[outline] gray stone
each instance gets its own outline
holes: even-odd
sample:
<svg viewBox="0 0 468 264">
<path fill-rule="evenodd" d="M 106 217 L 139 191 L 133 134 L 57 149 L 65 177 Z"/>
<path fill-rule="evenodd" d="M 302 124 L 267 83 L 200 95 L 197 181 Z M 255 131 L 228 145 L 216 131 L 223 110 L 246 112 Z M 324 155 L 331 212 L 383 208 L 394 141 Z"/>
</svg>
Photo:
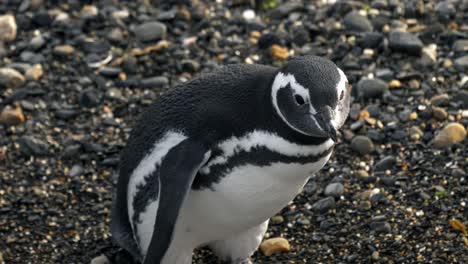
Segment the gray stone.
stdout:
<svg viewBox="0 0 468 264">
<path fill-rule="evenodd" d="M 320 213 L 324 213 L 331 209 L 335 208 L 336 204 L 334 198 L 332 197 L 326 197 L 328 198 L 324 198 L 314 203 L 311 208 L 314 211 Z"/>
<path fill-rule="evenodd" d="M 343 23 L 344 25 L 346 30 L 354 32 L 365 32 L 372 31 L 373 29 L 372 25 L 369 20 L 365 17 L 359 14 L 359 12 L 353 11 L 344 16 Z"/>
<path fill-rule="evenodd" d="M 363 98 L 377 98 L 382 97 L 384 93 L 388 90 L 388 84 L 382 80 L 378 79 L 374 79 L 362 78 L 357 84 L 358 95 Z"/>
<path fill-rule="evenodd" d="M 49 148 L 48 144 L 32 136 L 23 136 L 19 138 L 18 142 L 22 153 L 28 156 L 40 156 L 48 154 L 48 148 Z"/>
<path fill-rule="evenodd" d="M 464 40 L 459 40 L 455 41 L 452 47 L 452 50 L 455 52 L 467 52 L 468 50 L 468 40 L 466 39 L 462 39 Z"/>
<path fill-rule="evenodd" d="M 83 167 L 80 165 L 73 165 L 69 172 L 69 176 L 73 177 L 82 175 L 84 171 Z"/>
<path fill-rule="evenodd" d="M 375 164 L 374 169 L 375 172 L 388 170 L 392 169 L 396 161 L 396 159 L 392 156 L 387 156 L 382 159 Z"/>
<path fill-rule="evenodd" d="M 144 79 L 141 82 L 141 86 L 144 88 L 162 88 L 168 85 L 169 83 L 169 81 L 167 77 L 163 76 L 155 76 L 157 77 L 152 77 Z"/>
<path fill-rule="evenodd" d="M 395 31 L 396 32 L 391 32 L 389 36 L 389 47 L 394 51 L 405 53 L 413 55 L 420 55 L 423 47 L 423 44 L 419 38 L 411 33 L 407 32 Z"/>
<path fill-rule="evenodd" d="M 166 32 L 167 30 L 165 24 L 155 21 L 151 22 L 149 22 L 136 26 L 133 31 L 136 36 L 136 38 L 143 42 L 149 42 L 167 38 L 166 37 Z"/>
<path fill-rule="evenodd" d="M 455 60 L 454 65 L 458 70 L 463 71 L 468 70 L 468 55 L 463 56 Z"/>
<path fill-rule="evenodd" d="M 362 155 L 365 155 L 371 153 L 374 149 L 374 145 L 372 141 L 369 137 L 365 136 L 356 136 L 351 142 L 351 148 L 355 151 Z"/>
<path fill-rule="evenodd" d="M 110 264 L 110 262 L 108 258 L 104 255 L 99 255 L 101 256 L 96 257 L 91 260 L 90 264 Z"/>
<path fill-rule="evenodd" d="M 332 183 L 328 185 L 327 185 L 324 191 L 324 194 L 327 196 L 340 197 L 344 192 L 344 188 L 343 184 L 339 183 Z"/>
</svg>

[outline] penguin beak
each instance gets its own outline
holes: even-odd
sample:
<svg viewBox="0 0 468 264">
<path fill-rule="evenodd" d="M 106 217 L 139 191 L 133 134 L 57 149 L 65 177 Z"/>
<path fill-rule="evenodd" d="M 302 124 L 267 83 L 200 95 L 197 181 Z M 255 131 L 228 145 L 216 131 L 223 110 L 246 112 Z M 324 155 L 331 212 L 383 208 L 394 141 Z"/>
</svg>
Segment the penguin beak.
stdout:
<svg viewBox="0 0 468 264">
<path fill-rule="evenodd" d="M 314 115 L 314 117 L 317 122 L 319 126 L 317 132 L 324 137 L 328 137 L 332 139 L 332 140 L 336 142 L 337 140 L 337 132 L 331 121 L 332 119 L 332 110 L 329 106 L 325 106 L 318 113 Z"/>
</svg>

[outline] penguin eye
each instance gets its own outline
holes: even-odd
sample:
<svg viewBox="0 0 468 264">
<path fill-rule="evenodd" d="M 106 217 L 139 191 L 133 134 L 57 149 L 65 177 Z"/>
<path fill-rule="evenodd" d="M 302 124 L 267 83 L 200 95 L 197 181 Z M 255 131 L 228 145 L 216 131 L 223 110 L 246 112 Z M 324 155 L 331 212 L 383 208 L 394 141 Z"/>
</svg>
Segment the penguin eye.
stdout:
<svg viewBox="0 0 468 264">
<path fill-rule="evenodd" d="M 344 97 L 344 91 L 341 91 L 340 96 L 340 102 Z"/>
<path fill-rule="evenodd" d="M 294 97 L 296 102 L 298 105 L 302 105 L 305 104 L 305 99 L 300 95 L 296 94 Z"/>
</svg>

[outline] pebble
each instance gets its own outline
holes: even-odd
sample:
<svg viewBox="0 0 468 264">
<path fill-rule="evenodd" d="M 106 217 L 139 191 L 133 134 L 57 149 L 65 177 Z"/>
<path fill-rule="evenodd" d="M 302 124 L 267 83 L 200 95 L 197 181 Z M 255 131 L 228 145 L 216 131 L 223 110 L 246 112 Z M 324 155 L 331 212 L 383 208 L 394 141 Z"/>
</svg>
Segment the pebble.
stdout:
<svg viewBox="0 0 468 264">
<path fill-rule="evenodd" d="M 330 196 L 338 198 L 339 197 L 344 193 L 344 188 L 343 184 L 339 183 L 332 183 L 328 185 L 327 185 L 324 191 L 324 195 L 326 196 Z"/>
<path fill-rule="evenodd" d="M 468 52 L 468 39 L 461 39 L 463 40 L 459 40 L 455 41 L 452 47 L 452 50 L 457 53 Z"/>
<path fill-rule="evenodd" d="M 382 80 L 380 79 L 376 79 L 362 78 L 357 84 L 357 89 L 358 93 L 361 98 L 377 98 L 382 97 L 384 93 L 388 90 L 388 84 Z"/>
<path fill-rule="evenodd" d="M 75 53 L 75 49 L 73 46 L 69 45 L 59 45 L 54 47 L 53 52 L 55 55 L 62 56 L 69 56 Z"/>
<path fill-rule="evenodd" d="M 20 124 L 24 122 L 25 121 L 25 117 L 21 108 L 22 107 L 16 106 L 17 107 L 6 106 L 2 111 L 0 114 L 0 124 L 3 124 L 8 126 L 12 126 Z"/>
<path fill-rule="evenodd" d="M 279 237 L 275 237 L 277 238 L 271 238 L 266 240 L 261 243 L 260 248 L 261 252 L 266 256 L 270 256 L 276 253 L 283 252 L 288 252 L 292 249 L 289 243 L 286 239 Z"/>
<path fill-rule="evenodd" d="M 324 198 L 314 203 L 311 208 L 314 211 L 320 213 L 324 213 L 331 209 L 335 208 L 336 205 L 335 200 L 333 197 L 326 197 L 328 198 Z"/>
<path fill-rule="evenodd" d="M 444 22 L 448 22 L 449 21 L 455 16 L 456 12 L 456 10 L 452 3 L 448 1 L 440 1 L 440 2 L 436 4 L 434 9 L 440 21 Z"/>
<path fill-rule="evenodd" d="M 90 264 L 109 264 L 111 263 L 109 259 L 104 255 L 99 255 L 101 256 L 96 257 L 91 260 Z"/>
<path fill-rule="evenodd" d="M 435 118 L 441 121 L 446 120 L 448 116 L 448 114 L 445 110 L 445 109 L 438 107 L 432 107 L 432 113 L 434 117 Z"/>
<path fill-rule="evenodd" d="M 279 215 L 277 215 L 270 218 L 270 223 L 276 225 L 281 224 L 285 221 L 284 220 L 283 216 Z"/>
<path fill-rule="evenodd" d="M 420 55 L 423 47 L 423 44 L 419 38 L 411 33 L 407 32 L 397 31 L 393 31 L 395 32 L 390 32 L 389 39 L 389 47 L 394 51 L 402 52 L 405 53 L 413 55 Z"/>
<path fill-rule="evenodd" d="M 271 46 L 270 51 L 272 57 L 278 60 L 284 60 L 288 59 L 289 55 L 289 52 L 287 48 L 275 44 Z"/>
<path fill-rule="evenodd" d="M 25 81 L 24 77 L 21 73 L 14 69 L 10 68 L 0 68 L 0 87 L 7 88 L 17 88 L 23 85 Z"/>
<path fill-rule="evenodd" d="M 47 155 L 49 152 L 49 148 L 48 144 L 32 136 L 28 136 L 26 135 L 19 138 L 18 141 L 20 148 L 21 152 L 26 155 L 29 156 L 40 156 Z"/>
<path fill-rule="evenodd" d="M 40 35 L 32 38 L 29 44 L 29 48 L 35 51 L 37 51 L 44 47 L 44 46 L 46 43 L 46 42 L 45 38 L 41 35 Z"/>
<path fill-rule="evenodd" d="M 390 224 L 389 223 L 384 221 L 384 222 L 379 221 L 377 222 L 371 222 L 370 226 L 372 230 L 373 230 L 378 233 L 390 233 L 392 229 Z"/>
<path fill-rule="evenodd" d="M 70 177 L 74 177 L 82 175 L 82 174 L 84 171 L 83 167 L 80 165 L 73 165 L 73 166 L 70 170 L 68 174 L 69 174 Z"/>
<path fill-rule="evenodd" d="M 374 169 L 375 172 L 384 171 L 392 169 L 395 163 L 396 163 L 396 159 L 392 156 L 386 156 L 375 164 Z"/>
<path fill-rule="evenodd" d="M 164 76 L 154 76 L 156 77 L 152 77 L 144 79 L 141 82 L 141 86 L 144 88 L 150 89 L 151 88 L 162 88 L 168 86 L 169 82 L 168 78 Z"/>
<path fill-rule="evenodd" d="M 281 40 L 276 34 L 270 33 L 264 33 L 266 34 L 262 34 L 260 38 L 258 40 L 257 44 L 260 49 L 267 49 L 276 44 L 277 45 L 281 45 Z"/>
<path fill-rule="evenodd" d="M 355 151 L 362 155 L 365 155 L 370 153 L 374 151 L 374 145 L 372 141 L 369 137 L 365 136 L 356 136 L 351 142 L 351 148 Z"/>
<path fill-rule="evenodd" d="M 437 61 L 437 45 L 433 44 L 430 44 L 422 49 L 421 60 L 420 58 L 420 63 L 424 66 L 434 65 Z"/>
<path fill-rule="evenodd" d="M 358 43 L 361 47 L 366 48 L 372 48 L 370 49 L 376 48 L 380 46 L 384 38 L 383 34 L 378 32 L 365 32 L 363 36 L 359 41 Z"/>
<path fill-rule="evenodd" d="M 147 22 L 143 24 L 141 24 L 135 27 L 133 31 L 137 39 L 143 42 L 150 42 L 158 40 L 165 39 L 167 30 L 165 24 L 155 21 L 151 22 Z"/>
<path fill-rule="evenodd" d="M 454 61 L 454 67 L 461 71 L 465 71 L 468 70 L 468 55 L 465 55 L 465 56 L 458 58 Z"/>
<path fill-rule="evenodd" d="M 84 5 L 81 10 L 81 17 L 86 18 L 90 18 L 94 17 L 98 15 L 99 11 L 97 7 L 93 5 Z"/>
<path fill-rule="evenodd" d="M 436 148 L 445 148 L 457 143 L 461 142 L 466 139 L 467 133 L 465 128 L 462 124 L 458 123 L 450 123 L 441 130 L 435 137 L 433 143 Z"/>
<path fill-rule="evenodd" d="M 17 31 L 17 26 L 16 21 L 14 16 L 10 14 L 6 14 L 8 15 L 4 15 L 0 16 L 0 42 L 8 42 L 12 41 L 16 39 Z"/>
<path fill-rule="evenodd" d="M 438 106 L 447 104 L 449 102 L 450 98 L 448 94 L 439 94 L 441 95 L 436 95 L 431 98 L 430 100 L 430 104 L 434 106 Z"/>
<path fill-rule="evenodd" d="M 41 64 L 36 64 L 26 70 L 25 75 L 26 79 L 32 81 L 36 81 L 40 79 L 43 75 L 43 69 Z"/>
<path fill-rule="evenodd" d="M 81 106 L 86 107 L 93 107 L 99 105 L 99 99 L 98 99 L 96 91 L 93 89 L 86 89 L 80 93 L 79 100 Z"/>
<path fill-rule="evenodd" d="M 344 24 L 346 30 L 353 32 L 365 32 L 372 31 L 373 29 L 372 25 L 368 19 L 357 12 L 356 11 L 352 11 L 345 16 L 343 20 L 343 24 Z"/>
</svg>

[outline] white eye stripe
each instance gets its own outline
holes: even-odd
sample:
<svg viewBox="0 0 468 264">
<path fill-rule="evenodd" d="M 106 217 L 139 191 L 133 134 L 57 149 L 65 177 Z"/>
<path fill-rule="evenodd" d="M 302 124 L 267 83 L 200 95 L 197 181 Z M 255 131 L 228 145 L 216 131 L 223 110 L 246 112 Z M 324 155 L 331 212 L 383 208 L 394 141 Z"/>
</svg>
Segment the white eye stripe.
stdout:
<svg viewBox="0 0 468 264">
<path fill-rule="evenodd" d="M 293 88 L 295 96 L 296 94 L 302 96 L 306 102 L 309 102 L 310 110 L 311 114 L 315 114 L 317 113 L 315 109 L 311 104 L 310 101 L 310 97 L 308 89 L 307 89 L 298 83 L 293 74 L 285 74 L 281 72 L 279 72 L 276 77 L 273 84 L 272 93 L 273 98 L 275 106 L 277 108 L 277 104 L 275 99 L 277 94 L 278 90 L 285 87 L 289 84 L 292 90 Z"/>
<path fill-rule="evenodd" d="M 348 81 L 346 76 L 343 71 L 339 68 L 337 68 L 338 71 L 340 76 L 340 80 L 337 85 L 336 89 L 337 93 L 337 97 L 339 101 L 340 99 L 341 92 L 342 92 L 346 90 L 346 84 Z"/>
</svg>

